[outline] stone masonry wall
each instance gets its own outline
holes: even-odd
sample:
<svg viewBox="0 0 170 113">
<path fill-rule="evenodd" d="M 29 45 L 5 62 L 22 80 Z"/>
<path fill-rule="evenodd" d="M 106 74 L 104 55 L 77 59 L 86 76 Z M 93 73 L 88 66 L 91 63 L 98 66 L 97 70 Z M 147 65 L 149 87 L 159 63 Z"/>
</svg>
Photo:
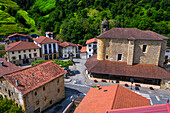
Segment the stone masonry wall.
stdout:
<svg viewBox="0 0 170 113">
<path fill-rule="evenodd" d="M 97 45 L 98 49 L 97 47 L 97 59 L 100 60 L 105 60 L 105 39 L 97 39 L 97 43 L 98 41 Z"/>
<path fill-rule="evenodd" d="M 64 76 L 63 76 L 61 77 L 60 77 L 48 83 L 43 86 L 39 87 L 41 88 L 36 89 L 33 91 L 25 95 L 24 96 L 24 100 L 26 111 L 28 113 L 33 113 L 36 109 L 40 108 L 40 111 L 45 110 L 47 108 L 60 101 L 64 98 L 65 98 L 65 94 L 64 81 Z M 36 95 L 35 96 L 35 91 L 38 94 Z M 39 104 L 37 106 L 37 102 L 38 100 Z M 45 87 L 45 90 L 43 90 L 43 87 Z M 52 104 L 50 104 L 50 101 L 52 101 Z"/>
<path fill-rule="evenodd" d="M 161 46 L 161 41 L 156 41 L 140 40 L 136 40 L 135 42 L 134 57 L 134 63 L 141 64 L 149 64 L 158 65 L 160 52 Z M 146 52 L 141 51 L 143 50 L 143 45 L 147 45 Z"/>
</svg>

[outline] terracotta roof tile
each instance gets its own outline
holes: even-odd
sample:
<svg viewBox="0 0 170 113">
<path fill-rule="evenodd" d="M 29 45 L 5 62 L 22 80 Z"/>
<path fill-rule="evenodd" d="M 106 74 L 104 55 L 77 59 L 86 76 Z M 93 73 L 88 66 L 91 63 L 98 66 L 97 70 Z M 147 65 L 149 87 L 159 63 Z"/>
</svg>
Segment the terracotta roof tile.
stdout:
<svg viewBox="0 0 170 113">
<path fill-rule="evenodd" d="M 14 34 L 13 34 L 7 37 L 4 41 L 10 40 L 8 39 L 11 37 L 18 36 L 30 38 L 32 39 L 33 38 L 29 35 L 27 35 L 16 33 Z"/>
<path fill-rule="evenodd" d="M 87 47 L 85 46 L 86 47 L 82 47 L 80 51 L 81 53 L 86 52 L 87 52 Z"/>
<path fill-rule="evenodd" d="M 77 43 L 78 46 L 83 47 L 82 45 L 78 44 Z"/>
<path fill-rule="evenodd" d="M 138 107 L 128 108 L 120 109 L 112 110 L 108 110 L 108 113 L 170 113 L 170 104 L 161 104 L 157 105 L 146 106 Z"/>
<path fill-rule="evenodd" d="M 97 38 L 93 38 L 88 40 L 87 39 L 86 44 L 87 44 L 95 42 L 97 42 Z"/>
<path fill-rule="evenodd" d="M 0 77 L 5 74 L 15 72 L 13 71 L 17 71 L 21 69 L 23 69 L 19 67 L 9 62 L 8 62 L 5 60 L 1 58 L 0 57 L 0 64 L 1 62 L 2 60 L 4 63 L 4 64 L 2 67 L 1 64 L 0 65 Z"/>
<path fill-rule="evenodd" d="M 12 43 L 8 45 L 8 49 L 6 44 L 5 49 L 7 51 L 14 51 L 25 50 L 32 49 L 36 49 L 41 48 L 32 42 L 19 41 L 19 42 Z"/>
<path fill-rule="evenodd" d="M 143 31 L 136 28 L 113 28 L 99 35 L 97 38 L 107 38 L 122 39 L 131 39 L 133 37 L 134 39 L 145 40 L 159 40 L 168 39 L 170 38 L 161 35 L 157 33 L 150 31 Z"/>
<path fill-rule="evenodd" d="M 105 74 L 116 75 L 125 76 L 140 77 L 147 78 L 164 79 L 170 79 L 170 74 L 165 70 L 160 67 L 154 65 L 148 64 L 141 64 L 129 65 L 128 66 L 126 62 L 120 62 L 104 60 L 102 61 L 97 60 L 97 55 L 93 55 L 92 57 L 88 58 L 85 64 L 85 65 L 90 72 L 95 73 Z"/>
<path fill-rule="evenodd" d="M 77 45 L 70 42 L 65 42 L 58 44 L 62 47 L 65 47 L 70 46 L 77 47 Z"/>
<path fill-rule="evenodd" d="M 150 100 L 143 97 L 142 96 L 135 93 L 128 89 L 123 87 L 123 86 L 116 84 L 118 85 L 104 86 L 99 89 L 101 90 L 97 90 L 97 88 L 91 88 L 86 95 L 75 111 L 74 113 L 106 113 L 106 110 L 118 109 L 123 108 L 134 107 L 141 106 L 145 106 L 150 105 Z"/>
<path fill-rule="evenodd" d="M 9 82 L 23 94 L 23 95 L 34 90 L 35 89 L 42 86 L 43 85 L 59 77 L 64 75 L 66 72 L 59 66 L 52 61 L 48 61 L 37 65 L 20 70 L 9 74 L 4 75 L 4 78 Z M 18 80 L 19 86 L 16 85 L 16 80 Z"/>
<path fill-rule="evenodd" d="M 39 36 L 41 37 L 35 38 L 32 39 L 40 44 L 51 43 L 55 43 L 59 42 L 53 39 L 48 38 L 43 36 Z"/>
</svg>

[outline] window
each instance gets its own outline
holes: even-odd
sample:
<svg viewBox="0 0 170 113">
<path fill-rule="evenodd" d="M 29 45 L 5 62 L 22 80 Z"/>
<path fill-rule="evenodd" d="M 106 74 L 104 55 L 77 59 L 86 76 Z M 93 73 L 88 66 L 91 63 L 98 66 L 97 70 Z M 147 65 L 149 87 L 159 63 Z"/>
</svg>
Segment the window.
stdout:
<svg viewBox="0 0 170 113">
<path fill-rule="evenodd" d="M 71 48 L 74 50 L 74 47 Z"/>
<path fill-rule="evenodd" d="M 44 101 L 46 101 L 47 97 L 44 97 Z"/>
<path fill-rule="evenodd" d="M 57 84 L 59 84 L 59 79 L 57 79 Z"/>
<path fill-rule="evenodd" d="M 67 55 L 64 56 L 67 57 Z"/>
<path fill-rule="evenodd" d="M 50 104 L 52 104 L 52 100 L 50 100 Z"/>
<path fill-rule="evenodd" d="M 106 59 L 108 59 L 108 55 L 106 55 Z"/>
<path fill-rule="evenodd" d="M 66 49 L 65 52 L 66 53 L 67 53 Z"/>
<path fill-rule="evenodd" d="M 28 51 L 31 52 L 31 50 Z"/>
<path fill-rule="evenodd" d="M 37 57 L 37 53 L 34 53 L 34 57 Z"/>
<path fill-rule="evenodd" d="M 166 52 L 169 52 L 169 50 L 166 50 Z"/>
<path fill-rule="evenodd" d="M 31 58 L 31 54 L 29 54 L 29 58 Z"/>
<path fill-rule="evenodd" d="M 19 60 L 21 60 L 21 55 L 19 55 Z"/>
<path fill-rule="evenodd" d="M 58 87 L 58 92 L 59 94 L 60 90 Z"/>
<path fill-rule="evenodd" d="M 35 92 L 34 94 L 36 97 L 37 93 L 37 92 Z"/>
<path fill-rule="evenodd" d="M 143 52 L 146 52 L 147 45 L 143 45 Z"/>
<path fill-rule="evenodd" d="M 91 47 L 91 45 L 88 46 Z"/>
<path fill-rule="evenodd" d="M 37 60 L 37 58 L 34 59 Z"/>
<path fill-rule="evenodd" d="M 36 105 L 39 105 L 39 101 L 40 100 L 36 101 Z"/>
<path fill-rule="evenodd" d="M 33 50 L 36 51 L 36 49 Z"/>
<path fill-rule="evenodd" d="M 17 52 L 20 53 L 20 51 Z"/>
<path fill-rule="evenodd" d="M 91 57 L 91 55 L 88 56 Z"/>
<path fill-rule="evenodd" d="M 14 54 L 14 52 L 11 53 Z"/>
<path fill-rule="evenodd" d="M 24 59 L 26 59 L 26 54 L 24 54 Z"/>
<path fill-rule="evenodd" d="M 45 91 L 45 85 L 43 88 L 43 91 Z"/>
<path fill-rule="evenodd" d="M 118 60 L 121 61 L 122 59 L 122 54 L 118 54 Z"/>
<path fill-rule="evenodd" d="M 24 50 L 23 52 L 25 53 L 27 51 Z"/>
<path fill-rule="evenodd" d="M 11 58 L 14 60 L 16 60 L 16 57 L 14 56 Z"/>
<path fill-rule="evenodd" d="M 91 49 L 88 50 L 91 51 Z"/>
</svg>

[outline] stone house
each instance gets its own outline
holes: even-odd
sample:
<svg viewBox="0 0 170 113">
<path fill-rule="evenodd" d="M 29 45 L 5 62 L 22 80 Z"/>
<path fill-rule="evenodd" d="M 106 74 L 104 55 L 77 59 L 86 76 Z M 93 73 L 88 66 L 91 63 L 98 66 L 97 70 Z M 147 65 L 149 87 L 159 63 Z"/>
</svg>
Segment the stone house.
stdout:
<svg viewBox="0 0 170 113">
<path fill-rule="evenodd" d="M 87 49 L 87 58 L 88 58 L 94 55 L 95 54 L 97 54 L 97 38 L 94 38 L 90 39 L 86 41 Z"/>
<path fill-rule="evenodd" d="M 7 61 L 17 65 L 30 64 L 30 63 L 35 61 L 37 60 L 41 60 L 40 53 L 40 47 L 35 44 L 32 42 L 19 41 L 19 42 L 12 43 L 8 45 L 5 46 L 5 50 L 7 55 Z"/>
<path fill-rule="evenodd" d="M 58 43 L 59 42 L 55 40 L 47 37 L 41 36 L 33 39 L 35 44 L 39 46 L 40 48 L 41 46 L 41 50 L 40 55 L 42 58 L 43 59 L 48 60 L 57 59 L 59 56 Z"/>
<path fill-rule="evenodd" d="M 4 41 L 8 44 L 9 44 L 20 41 L 32 42 L 32 37 L 28 35 L 21 34 L 17 33 L 13 34 L 7 37 Z"/>
<path fill-rule="evenodd" d="M 119 83 L 119 81 L 129 81 L 130 83 L 130 78 L 133 78 L 136 82 L 149 84 L 162 85 L 163 81 L 166 80 L 170 80 L 170 75 L 167 71 L 157 66 L 163 66 L 165 55 L 165 51 L 168 38 L 166 37 L 151 31 L 143 31 L 136 28 L 113 28 L 109 30 L 109 24 L 106 20 L 102 22 L 101 27 L 101 33 L 97 38 L 97 55 L 92 58 L 89 58 L 86 63 L 87 71 L 94 77 L 106 78 L 110 80 L 110 79 L 115 80 L 116 83 Z"/>
<path fill-rule="evenodd" d="M 59 48 L 60 52 L 60 57 L 63 58 L 69 58 L 72 53 L 73 57 L 76 57 L 76 51 L 77 45 L 70 42 L 64 42 L 59 44 L 60 50 Z"/>
<path fill-rule="evenodd" d="M 15 103 L 20 107 L 27 113 L 39 113 L 65 98 L 64 78 L 65 71 L 60 67 L 52 61 L 48 61 L 43 63 L 17 71 L 3 75 L 4 76 L 0 78 L 0 95 L 4 97 L 6 97 L 10 99 L 15 100 Z"/>
</svg>

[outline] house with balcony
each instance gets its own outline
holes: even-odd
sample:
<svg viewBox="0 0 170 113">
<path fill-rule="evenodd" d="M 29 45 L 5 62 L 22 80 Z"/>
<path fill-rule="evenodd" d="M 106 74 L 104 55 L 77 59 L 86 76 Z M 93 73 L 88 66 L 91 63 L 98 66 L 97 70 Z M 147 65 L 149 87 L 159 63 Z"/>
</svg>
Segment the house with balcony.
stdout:
<svg viewBox="0 0 170 113">
<path fill-rule="evenodd" d="M 72 55 L 72 57 L 76 57 L 76 52 L 77 44 L 74 44 L 70 42 L 64 42 L 59 44 L 60 50 L 59 48 L 60 52 L 60 57 L 63 58 L 70 58 L 70 55 Z"/>
<path fill-rule="evenodd" d="M 40 47 L 35 44 L 32 42 L 18 41 L 20 42 L 16 42 L 14 43 L 8 44 L 5 46 L 5 50 L 7 55 L 7 61 L 17 65 L 31 64 L 30 63 L 35 61 L 37 60 L 41 60 L 40 53 Z"/>
<path fill-rule="evenodd" d="M 35 44 L 39 46 L 41 49 L 40 55 L 42 58 L 42 59 L 46 60 L 50 60 L 57 59 L 59 56 L 58 43 L 59 42 L 55 40 L 47 37 L 41 36 L 33 39 Z"/>
<path fill-rule="evenodd" d="M 95 54 L 97 54 L 97 38 L 93 38 L 86 41 L 87 49 L 86 47 L 87 51 L 87 58 L 88 58 L 94 55 Z"/>
<path fill-rule="evenodd" d="M 20 41 L 32 42 L 32 37 L 28 35 L 21 34 L 17 33 L 13 34 L 7 37 L 4 41 L 8 44 L 9 44 Z"/>
</svg>

